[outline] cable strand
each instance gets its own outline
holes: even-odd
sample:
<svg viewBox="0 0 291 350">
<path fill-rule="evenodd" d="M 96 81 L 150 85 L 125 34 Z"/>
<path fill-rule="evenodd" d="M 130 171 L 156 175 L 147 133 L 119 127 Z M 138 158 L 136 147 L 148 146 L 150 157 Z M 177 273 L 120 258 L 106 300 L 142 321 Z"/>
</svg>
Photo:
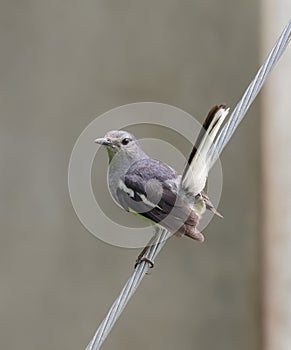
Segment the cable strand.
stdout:
<svg viewBox="0 0 291 350">
<path fill-rule="evenodd" d="M 226 123 L 218 135 L 214 143 L 211 147 L 208 153 L 208 157 L 211 168 L 220 155 L 238 126 L 246 114 L 249 108 L 261 89 L 266 79 L 276 64 L 286 48 L 291 38 L 291 20 L 290 20 L 279 37 L 270 53 L 258 71 L 255 77 L 251 82 L 240 100 L 234 109 Z"/>
<path fill-rule="evenodd" d="M 143 261 L 136 267 L 132 274 L 115 301 L 97 330 L 92 339 L 86 348 L 86 350 L 98 350 L 101 346 L 106 338 L 125 307 L 149 269 L 149 262 Z M 145 257 L 152 261 L 154 261 L 156 257 L 162 248 L 166 241 L 171 235 L 166 229 L 160 227 L 157 231 L 154 243 L 151 245 L 145 255 Z"/>
</svg>

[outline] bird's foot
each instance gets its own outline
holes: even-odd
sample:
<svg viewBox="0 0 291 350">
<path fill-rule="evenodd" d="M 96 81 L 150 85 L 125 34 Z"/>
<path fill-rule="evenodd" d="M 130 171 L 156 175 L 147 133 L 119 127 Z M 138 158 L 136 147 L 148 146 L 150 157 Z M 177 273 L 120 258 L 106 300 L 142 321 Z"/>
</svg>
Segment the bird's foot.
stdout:
<svg viewBox="0 0 291 350">
<path fill-rule="evenodd" d="M 135 264 L 134 267 L 135 269 L 140 263 L 145 262 L 147 262 L 149 264 L 149 268 L 153 268 L 154 266 L 154 262 L 148 258 L 144 256 L 141 257 L 140 255 L 137 259 Z"/>
</svg>

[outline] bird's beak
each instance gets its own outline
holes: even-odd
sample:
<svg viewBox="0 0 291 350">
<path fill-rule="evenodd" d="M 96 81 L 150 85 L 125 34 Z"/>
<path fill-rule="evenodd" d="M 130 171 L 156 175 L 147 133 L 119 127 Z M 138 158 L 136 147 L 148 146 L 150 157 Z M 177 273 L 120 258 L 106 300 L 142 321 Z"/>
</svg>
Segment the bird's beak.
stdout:
<svg viewBox="0 0 291 350">
<path fill-rule="evenodd" d="M 107 138 L 97 138 L 99 139 L 95 139 L 94 142 L 98 144 L 104 145 L 107 146 L 105 145 L 110 145 L 112 144 L 111 140 L 110 140 Z"/>
</svg>

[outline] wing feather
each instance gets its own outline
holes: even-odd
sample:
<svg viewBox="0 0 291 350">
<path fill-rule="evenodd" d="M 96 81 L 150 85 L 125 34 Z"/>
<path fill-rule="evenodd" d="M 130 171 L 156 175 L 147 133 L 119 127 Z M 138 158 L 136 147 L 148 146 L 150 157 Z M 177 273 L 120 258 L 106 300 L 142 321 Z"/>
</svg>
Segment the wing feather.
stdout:
<svg viewBox="0 0 291 350">
<path fill-rule="evenodd" d="M 178 196 L 176 190 L 167 185 L 168 180 L 174 181 L 177 177 L 176 172 L 166 164 L 152 159 L 145 159 L 137 162 L 133 164 L 125 175 L 124 179 L 122 179 L 117 191 L 117 197 L 121 205 L 128 211 L 133 211 L 165 227 L 173 233 L 178 232 L 187 235 L 188 231 L 192 232 L 191 238 L 197 239 L 202 241 L 202 235 L 196 231 L 196 226 L 199 219 L 196 214 L 185 201 Z"/>
</svg>

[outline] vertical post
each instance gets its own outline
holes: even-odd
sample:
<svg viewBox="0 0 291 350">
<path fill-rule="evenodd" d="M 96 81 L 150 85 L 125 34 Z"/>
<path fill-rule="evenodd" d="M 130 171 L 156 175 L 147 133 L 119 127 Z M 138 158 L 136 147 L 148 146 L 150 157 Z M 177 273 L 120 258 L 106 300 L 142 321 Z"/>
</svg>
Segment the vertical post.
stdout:
<svg viewBox="0 0 291 350">
<path fill-rule="evenodd" d="M 272 77 L 268 82 L 263 92 L 262 103 L 262 176 L 263 180 L 262 195 L 262 209 L 263 275 L 263 336 L 264 350 L 289 350 L 291 346 L 291 53 L 290 48 L 280 61 Z M 283 24 L 287 22 L 291 13 L 291 0 L 262 0 L 262 37 L 263 57 L 280 31 Z"/>
</svg>

